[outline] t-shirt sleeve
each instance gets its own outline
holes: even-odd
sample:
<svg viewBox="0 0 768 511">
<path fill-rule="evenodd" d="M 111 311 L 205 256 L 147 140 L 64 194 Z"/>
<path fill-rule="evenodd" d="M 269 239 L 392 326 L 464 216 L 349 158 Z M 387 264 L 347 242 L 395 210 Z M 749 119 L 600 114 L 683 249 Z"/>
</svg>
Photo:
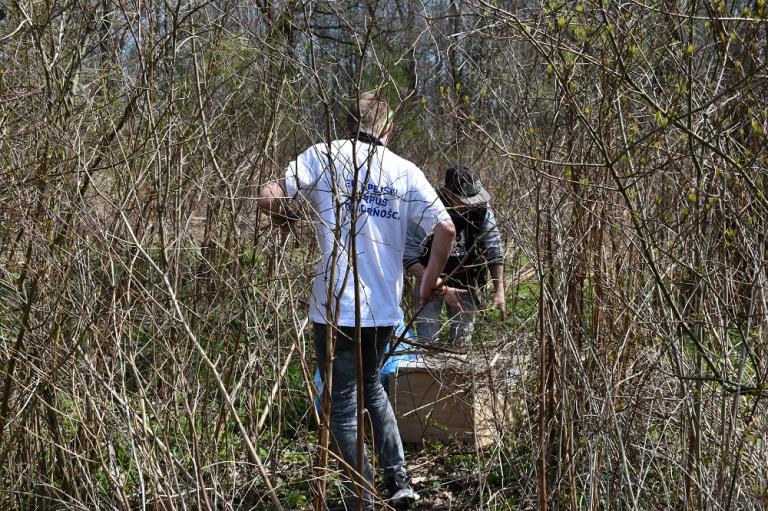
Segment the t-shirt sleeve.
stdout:
<svg viewBox="0 0 768 511">
<path fill-rule="evenodd" d="M 299 154 L 295 160 L 289 163 L 285 170 L 285 181 L 286 193 L 289 198 L 293 198 L 300 193 L 304 195 L 315 186 L 317 178 L 316 175 L 315 148 L 311 147 L 300 154 Z"/>
<path fill-rule="evenodd" d="M 425 233 L 431 233 L 436 224 L 445 220 L 450 220 L 450 216 L 445 207 L 440 200 L 435 190 L 426 178 L 420 169 L 415 168 L 411 176 L 410 196 L 409 221 L 419 228 Z"/>
<path fill-rule="evenodd" d="M 427 250 L 426 241 L 428 237 L 420 227 L 415 223 L 409 221 L 408 226 L 403 257 L 403 264 L 404 268 L 407 268 L 413 264 L 417 263 L 425 255 Z"/>
</svg>

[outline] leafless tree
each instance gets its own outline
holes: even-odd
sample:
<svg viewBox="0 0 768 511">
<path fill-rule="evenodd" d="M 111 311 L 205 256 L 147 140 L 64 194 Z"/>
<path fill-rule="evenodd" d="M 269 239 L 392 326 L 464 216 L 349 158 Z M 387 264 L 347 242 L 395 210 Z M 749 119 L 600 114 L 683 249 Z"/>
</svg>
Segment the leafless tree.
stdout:
<svg viewBox="0 0 768 511">
<path fill-rule="evenodd" d="M 493 198 L 507 245 L 511 320 L 484 326 L 476 346 L 532 356 L 518 392 L 529 418 L 473 458 L 478 468 L 461 506 L 470 509 L 761 509 L 768 506 L 766 375 L 768 180 L 766 169 L 768 8 L 763 0 L 496 2 L 483 0 L 277 2 L 46 1 L 6 0 L 0 20 L 0 503 L 2 509 L 309 508 L 322 480 L 335 481 L 333 456 L 317 438 L 324 418 L 314 410 L 313 357 L 306 341 L 306 293 L 314 262 L 311 222 L 301 219 L 290 233 L 271 228 L 253 205 L 257 187 L 272 178 L 306 145 L 342 135 L 343 99 L 379 86 L 398 107 L 393 148 L 421 166 L 436 181 L 445 165 L 459 159 L 480 169 Z"/>
</svg>

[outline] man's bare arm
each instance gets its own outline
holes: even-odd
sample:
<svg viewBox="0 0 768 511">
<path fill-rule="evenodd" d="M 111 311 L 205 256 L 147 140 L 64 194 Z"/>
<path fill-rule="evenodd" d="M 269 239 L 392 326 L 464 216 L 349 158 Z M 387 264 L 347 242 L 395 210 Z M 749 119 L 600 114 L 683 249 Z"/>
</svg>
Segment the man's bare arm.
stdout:
<svg viewBox="0 0 768 511">
<path fill-rule="evenodd" d="M 438 279 L 437 290 L 433 291 L 433 296 L 442 297 L 446 304 L 457 309 L 462 310 L 463 308 L 460 296 L 466 294 L 470 291 L 463 289 L 448 286 L 447 284 L 443 284 L 443 278 Z M 422 278 L 426 269 L 419 261 L 408 266 L 406 270 L 409 274 L 418 278 Z"/>
<path fill-rule="evenodd" d="M 452 220 L 448 219 L 438 223 L 434 228 L 432 244 L 428 263 L 423 273 L 420 294 L 421 304 L 426 303 L 432 295 L 435 289 L 439 287 L 440 283 L 439 278 L 447 262 L 455 237 L 455 229 Z"/>
<path fill-rule="evenodd" d="M 271 216 L 274 221 L 281 223 L 292 220 L 293 216 L 287 208 L 287 197 L 284 177 L 268 183 L 260 188 L 257 200 L 257 206 Z"/>
<path fill-rule="evenodd" d="M 491 306 L 499 310 L 499 319 L 504 322 L 505 318 L 506 308 L 505 304 L 504 273 L 504 265 L 502 264 L 491 265 L 489 269 L 494 289 L 494 293 Z"/>
</svg>

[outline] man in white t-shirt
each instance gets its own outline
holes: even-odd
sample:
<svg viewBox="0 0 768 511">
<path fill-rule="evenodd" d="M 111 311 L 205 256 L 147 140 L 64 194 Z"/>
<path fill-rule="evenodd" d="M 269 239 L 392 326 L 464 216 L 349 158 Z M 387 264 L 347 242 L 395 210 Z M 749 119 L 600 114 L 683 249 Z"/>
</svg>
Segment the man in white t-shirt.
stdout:
<svg viewBox="0 0 768 511">
<path fill-rule="evenodd" d="M 365 474 L 369 487 L 364 493 L 367 506 L 371 507 L 373 476 L 371 466 L 366 454 L 362 471 L 357 462 L 357 343 L 362 353 L 363 400 L 372 424 L 375 446 L 391 505 L 402 505 L 418 499 L 405 472 L 403 450 L 395 416 L 378 376 L 385 357 L 385 347 L 395 325 L 404 318 L 400 305 L 403 286 L 402 263 L 409 221 L 433 234 L 432 251 L 421 282 L 420 297 L 423 303 L 441 292 L 440 274 L 447 260 L 456 233 L 450 216 L 420 169 L 386 148 L 393 114 L 386 103 L 376 93 L 368 92 L 358 98 L 353 109 L 352 138 L 314 145 L 300 154 L 287 167 L 284 177 L 262 187 L 258 205 L 278 221 L 287 221 L 285 200 L 299 196 L 306 200 L 313 213 L 320 255 L 313 284 L 309 315 L 313 323 L 317 362 L 324 382 L 329 357 L 333 360 L 331 375 L 331 428 L 336 447 L 348 465 Z M 361 326 L 359 339 L 355 334 L 355 325 Z"/>
</svg>

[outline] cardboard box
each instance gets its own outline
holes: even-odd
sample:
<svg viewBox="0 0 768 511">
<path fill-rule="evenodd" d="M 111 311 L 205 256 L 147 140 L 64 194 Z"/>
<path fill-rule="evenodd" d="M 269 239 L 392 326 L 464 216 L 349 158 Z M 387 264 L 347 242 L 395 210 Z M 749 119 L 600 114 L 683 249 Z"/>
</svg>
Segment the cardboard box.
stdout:
<svg viewBox="0 0 768 511">
<path fill-rule="evenodd" d="M 479 447 L 487 446 L 511 431 L 522 416 L 523 405 L 515 391 L 521 369 L 498 362 L 498 356 L 492 362 L 432 356 L 422 356 L 415 360 L 410 360 L 400 364 L 395 372 L 389 379 L 389 395 L 396 416 L 403 441 L 413 443 L 425 441 L 452 441 L 473 442 Z"/>
</svg>

